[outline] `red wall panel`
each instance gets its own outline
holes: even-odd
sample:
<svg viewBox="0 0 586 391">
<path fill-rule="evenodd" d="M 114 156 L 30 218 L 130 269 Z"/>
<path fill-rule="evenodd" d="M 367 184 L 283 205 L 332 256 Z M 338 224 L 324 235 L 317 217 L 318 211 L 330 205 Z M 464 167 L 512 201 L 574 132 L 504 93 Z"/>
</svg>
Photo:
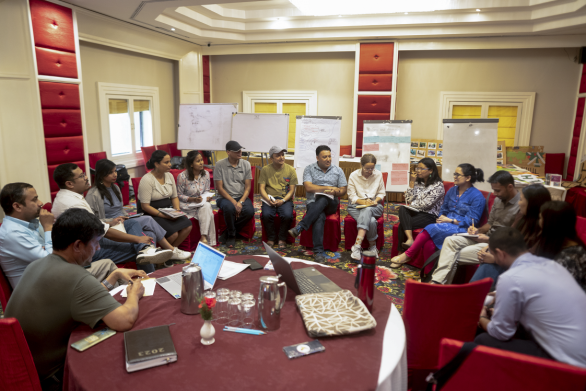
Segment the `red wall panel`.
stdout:
<svg viewBox="0 0 586 391">
<path fill-rule="evenodd" d="M 359 74 L 387 74 L 392 73 L 393 67 L 394 43 L 370 43 L 368 44 L 361 44 L 360 49 L 360 57 Z"/>
<path fill-rule="evenodd" d="M 582 69 L 582 73 L 579 90 L 579 93 L 586 93 L 586 64 L 583 64 Z"/>
<path fill-rule="evenodd" d="M 76 79 L 78 77 L 77 68 L 76 57 L 75 53 L 71 53 L 62 51 L 37 47 L 35 49 L 36 54 L 38 74 L 40 75 L 51 76 L 64 77 Z"/>
<path fill-rule="evenodd" d="M 390 116 L 391 102 L 391 96 L 369 95 L 359 95 L 358 98 L 358 113 L 389 113 Z"/>
<path fill-rule="evenodd" d="M 41 109 L 80 109 L 79 85 L 74 84 L 47 82 L 39 82 L 41 101 Z"/>
<path fill-rule="evenodd" d="M 60 164 L 75 161 L 84 161 L 84 153 L 83 136 L 77 136 L 75 137 L 63 137 L 47 138 L 45 139 L 47 159 L 48 165 Z"/>
<path fill-rule="evenodd" d="M 362 133 L 363 129 L 363 121 L 366 120 L 389 120 L 390 118 L 390 113 L 358 113 L 357 116 L 357 131 Z M 362 148 L 362 144 L 360 144 L 360 148 Z"/>
<path fill-rule="evenodd" d="M 82 132 L 81 111 L 77 110 L 47 109 L 42 110 L 44 131 L 45 137 L 49 138 L 54 137 L 81 136 Z"/>
<path fill-rule="evenodd" d="M 359 85 L 358 87 L 359 91 L 392 91 L 392 74 L 359 74 Z"/>
<path fill-rule="evenodd" d="M 567 170 L 567 178 L 573 180 L 577 158 L 578 144 L 579 144 L 580 134 L 582 126 L 584 110 L 586 102 L 586 98 L 579 98 L 577 103 L 576 116 L 574 122 L 574 127 L 572 135 L 570 155 L 569 156 Z"/>
<path fill-rule="evenodd" d="M 53 178 L 53 174 L 55 170 L 58 166 L 60 164 L 56 164 L 52 165 L 48 165 L 48 173 L 50 185 L 50 187 L 52 199 L 54 199 L 55 195 L 59 190 L 59 188 Z M 83 172 L 86 172 L 85 166 L 85 162 L 83 160 L 79 161 L 74 161 L 72 162 L 82 169 Z"/>
<path fill-rule="evenodd" d="M 65 51 L 75 53 L 75 38 L 74 33 L 73 18 L 71 9 L 55 4 L 40 0 L 30 0 L 31 15 L 35 46 Z"/>
</svg>

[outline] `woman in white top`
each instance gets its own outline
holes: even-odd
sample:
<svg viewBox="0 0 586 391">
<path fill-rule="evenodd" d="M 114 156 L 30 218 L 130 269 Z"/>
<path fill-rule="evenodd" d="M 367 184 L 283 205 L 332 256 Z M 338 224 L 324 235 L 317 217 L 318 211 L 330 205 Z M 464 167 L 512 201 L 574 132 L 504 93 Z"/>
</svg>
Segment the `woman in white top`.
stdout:
<svg viewBox="0 0 586 391">
<path fill-rule="evenodd" d="M 157 209 L 162 208 L 172 208 L 181 212 L 175 181 L 172 174 L 170 172 L 171 166 L 169 154 L 162 150 L 157 150 L 152 155 L 146 165 L 151 171 L 143 176 L 139 185 L 137 201 L 137 211 L 152 216 L 155 221 L 166 231 L 166 236 L 167 240 L 172 246 L 177 247 L 182 243 L 189 234 L 192 228 L 191 222 L 185 215 L 178 218 L 172 218 L 164 214 Z"/>
<path fill-rule="evenodd" d="M 215 225 L 213 211 L 210 201 L 213 197 L 208 197 L 204 200 L 201 196 L 210 191 L 210 175 L 204 168 L 203 157 L 199 151 L 190 151 L 185 158 L 185 166 L 186 170 L 179 174 L 177 181 L 177 190 L 181 209 L 188 217 L 198 220 L 201 234 L 201 242 L 214 246 L 216 245 Z M 192 206 L 195 204 L 199 206 Z"/>
<path fill-rule="evenodd" d="M 366 235 L 369 242 L 369 251 L 374 251 L 378 256 L 378 252 L 376 247 L 377 231 L 377 219 L 382 216 L 384 210 L 381 202 L 386 193 L 382 173 L 375 169 L 376 161 L 376 157 L 371 154 L 362 155 L 361 162 L 362 168 L 351 173 L 348 182 L 347 192 L 349 201 L 348 212 L 357 222 L 358 234 L 355 244 L 351 247 L 351 257 L 356 260 L 361 260 L 362 243 Z M 360 205 L 364 205 L 368 207 L 356 208 Z"/>
</svg>

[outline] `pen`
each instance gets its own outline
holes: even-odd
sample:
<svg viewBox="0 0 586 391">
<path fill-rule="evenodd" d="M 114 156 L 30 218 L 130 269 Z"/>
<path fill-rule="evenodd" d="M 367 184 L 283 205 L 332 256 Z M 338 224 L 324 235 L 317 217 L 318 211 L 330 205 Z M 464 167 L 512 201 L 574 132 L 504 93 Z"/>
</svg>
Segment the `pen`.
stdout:
<svg viewBox="0 0 586 391">
<path fill-rule="evenodd" d="M 154 243 L 153 239 L 149 237 L 152 243 L 154 244 Z M 148 237 L 148 235 L 146 235 L 143 231 L 142 233 L 143 235 Z"/>
<path fill-rule="evenodd" d="M 262 335 L 266 334 L 265 332 L 257 330 L 248 329 L 236 328 L 225 326 L 224 331 L 234 332 L 239 333 L 254 335 Z"/>
</svg>

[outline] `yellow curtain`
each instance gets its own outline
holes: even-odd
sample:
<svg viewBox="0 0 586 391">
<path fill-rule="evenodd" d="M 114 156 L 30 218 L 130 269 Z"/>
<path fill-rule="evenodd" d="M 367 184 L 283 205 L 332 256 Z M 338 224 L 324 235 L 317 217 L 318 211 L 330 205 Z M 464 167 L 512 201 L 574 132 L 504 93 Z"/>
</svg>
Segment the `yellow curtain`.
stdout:
<svg viewBox="0 0 586 391">
<path fill-rule="evenodd" d="M 128 113 L 128 101 L 123 99 L 109 99 L 109 114 L 115 114 Z"/>
<path fill-rule="evenodd" d="M 295 142 L 296 120 L 296 116 L 301 115 L 306 115 L 306 103 L 283 103 L 283 113 L 289 114 L 289 132 L 288 145 L 287 147 L 289 151 L 293 151 L 295 147 Z"/>
<path fill-rule="evenodd" d="M 277 113 L 277 103 L 255 103 L 254 113 Z"/>
<path fill-rule="evenodd" d="M 134 100 L 133 102 L 134 108 L 134 112 L 150 111 L 150 101 L 148 100 Z"/>
<path fill-rule="evenodd" d="M 482 107 L 481 105 L 475 106 L 477 105 L 454 105 L 452 109 L 452 119 L 466 119 L 481 118 L 481 113 Z"/>
<path fill-rule="evenodd" d="M 517 120 L 518 106 L 489 106 L 488 113 L 488 118 L 499 118 L 498 129 L 498 140 L 503 140 L 506 142 L 506 146 L 514 146 Z"/>
</svg>

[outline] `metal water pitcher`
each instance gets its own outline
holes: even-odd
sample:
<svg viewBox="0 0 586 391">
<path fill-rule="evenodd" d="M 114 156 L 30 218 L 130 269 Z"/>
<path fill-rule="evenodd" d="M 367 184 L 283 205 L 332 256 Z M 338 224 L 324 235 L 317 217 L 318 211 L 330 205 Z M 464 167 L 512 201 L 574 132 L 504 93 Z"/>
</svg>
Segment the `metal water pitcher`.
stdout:
<svg viewBox="0 0 586 391">
<path fill-rule="evenodd" d="M 283 282 L 279 283 L 279 279 L 280 275 L 276 276 L 266 276 L 260 277 L 260 285 L 258 299 L 258 324 L 261 329 L 269 331 L 274 331 L 280 329 L 280 313 L 285 301 L 287 290 L 287 285 Z"/>
<path fill-rule="evenodd" d="M 357 274 L 355 282 L 355 288 L 357 288 L 357 296 L 365 305 L 370 312 L 372 312 L 374 293 L 376 258 L 376 253 L 372 251 L 362 251 L 361 260 L 357 270 Z"/>
<path fill-rule="evenodd" d="M 191 263 L 183 268 L 182 275 L 181 300 L 181 305 L 180 309 L 182 313 L 191 315 L 192 314 L 198 314 L 200 301 L 203 297 L 204 289 L 204 282 L 201 267 L 196 263 Z"/>
</svg>

